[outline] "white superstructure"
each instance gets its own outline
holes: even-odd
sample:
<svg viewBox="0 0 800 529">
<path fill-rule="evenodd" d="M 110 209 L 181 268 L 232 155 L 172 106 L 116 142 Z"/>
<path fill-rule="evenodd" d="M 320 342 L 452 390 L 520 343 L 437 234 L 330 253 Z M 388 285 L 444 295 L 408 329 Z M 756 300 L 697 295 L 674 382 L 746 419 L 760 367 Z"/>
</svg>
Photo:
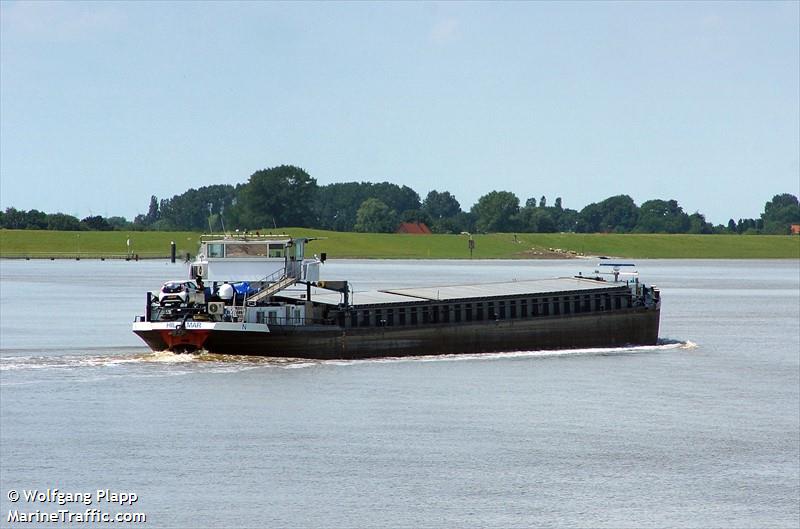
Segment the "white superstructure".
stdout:
<svg viewBox="0 0 800 529">
<path fill-rule="evenodd" d="M 248 235 L 239 237 L 224 236 L 214 237 L 204 236 L 201 240 L 201 247 L 196 259 L 191 266 L 190 275 L 192 279 L 202 278 L 203 282 L 232 283 L 236 282 L 265 283 L 277 282 L 284 277 L 292 278 L 298 281 L 317 281 L 319 277 L 319 266 L 321 262 L 317 259 L 304 260 L 305 243 L 310 239 L 282 236 L 257 236 Z"/>
</svg>

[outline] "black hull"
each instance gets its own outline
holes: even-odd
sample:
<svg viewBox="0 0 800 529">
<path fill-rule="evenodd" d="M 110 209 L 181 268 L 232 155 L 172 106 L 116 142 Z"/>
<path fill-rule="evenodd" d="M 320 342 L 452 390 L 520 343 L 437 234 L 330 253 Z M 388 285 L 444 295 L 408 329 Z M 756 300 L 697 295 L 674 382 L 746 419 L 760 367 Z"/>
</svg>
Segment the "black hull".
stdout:
<svg viewBox="0 0 800 529">
<path fill-rule="evenodd" d="M 271 326 L 269 333 L 226 331 L 212 331 L 204 341 L 203 348 L 211 353 L 318 359 L 351 359 L 392 356 L 408 356 L 529 350 L 564 349 L 634 345 L 651 345 L 657 343 L 660 310 L 638 308 L 606 312 L 492 321 L 449 323 L 412 326 L 396 326 L 344 328 L 324 325 L 292 326 Z M 158 330 L 136 330 L 137 334 L 155 351 L 169 349 Z"/>
</svg>

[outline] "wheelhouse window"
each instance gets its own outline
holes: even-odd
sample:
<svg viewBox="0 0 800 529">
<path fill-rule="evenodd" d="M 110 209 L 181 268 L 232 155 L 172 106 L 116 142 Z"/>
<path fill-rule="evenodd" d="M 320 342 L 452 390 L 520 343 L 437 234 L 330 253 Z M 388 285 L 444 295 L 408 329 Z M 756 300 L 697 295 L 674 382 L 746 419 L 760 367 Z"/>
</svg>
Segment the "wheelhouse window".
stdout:
<svg viewBox="0 0 800 529">
<path fill-rule="evenodd" d="M 280 243 L 270 243 L 268 246 L 268 258 L 281 258 L 285 257 L 285 248 L 284 244 Z"/>
<path fill-rule="evenodd" d="M 224 258 L 224 244 L 219 243 L 217 244 L 207 244 L 207 258 Z"/>
<path fill-rule="evenodd" d="M 266 243 L 227 243 L 225 246 L 225 258 L 248 257 L 266 257 L 267 253 L 267 247 Z"/>
</svg>

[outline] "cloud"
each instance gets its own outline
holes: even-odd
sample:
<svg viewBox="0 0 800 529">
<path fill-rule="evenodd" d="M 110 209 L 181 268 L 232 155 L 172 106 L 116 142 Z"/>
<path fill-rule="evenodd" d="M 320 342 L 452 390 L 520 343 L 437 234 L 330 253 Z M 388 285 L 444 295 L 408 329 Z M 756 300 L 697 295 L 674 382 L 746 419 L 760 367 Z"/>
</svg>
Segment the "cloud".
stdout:
<svg viewBox="0 0 800 529">
<path fill-rule="evenodd" d="M 438 21 L 434 24 L 431 30 L 430 35 L 431 40 L 436 43 L 444 43 L 452 41 L 459 35 L 460 25 L 458 20 L 454 18 L 446 18 Z"/>
<path fill-rule="evenodd" d="M 19 1 L 17 2 L 2 2 L 0 9 L 0 17 L 2 21 L 2 31 L 7 35 L 41 40 L 60 41 L 80 40 L 100 33 L 104 33 L 118 28 L 123 19 L 122 14 L 114 4 L 106 3 L 61 2 L 41 1 Z"/>
</svg>

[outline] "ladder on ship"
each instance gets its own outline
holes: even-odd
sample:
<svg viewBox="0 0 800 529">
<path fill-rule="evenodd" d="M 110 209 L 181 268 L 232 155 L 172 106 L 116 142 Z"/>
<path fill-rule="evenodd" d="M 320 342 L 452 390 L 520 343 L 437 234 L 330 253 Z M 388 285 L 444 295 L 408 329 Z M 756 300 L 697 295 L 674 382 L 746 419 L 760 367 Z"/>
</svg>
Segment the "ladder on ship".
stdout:
<svg viewBox="0 0 800 529">
<path fill-rule="evenodd" d="M 248 304 L 254 304 L 277 293 L 278 292 L 297 283 L 298 279 L 296 277 L 284 276 L 282 278 L 266 287 L 248 298 L 246 300 Z"/>
</svg>

